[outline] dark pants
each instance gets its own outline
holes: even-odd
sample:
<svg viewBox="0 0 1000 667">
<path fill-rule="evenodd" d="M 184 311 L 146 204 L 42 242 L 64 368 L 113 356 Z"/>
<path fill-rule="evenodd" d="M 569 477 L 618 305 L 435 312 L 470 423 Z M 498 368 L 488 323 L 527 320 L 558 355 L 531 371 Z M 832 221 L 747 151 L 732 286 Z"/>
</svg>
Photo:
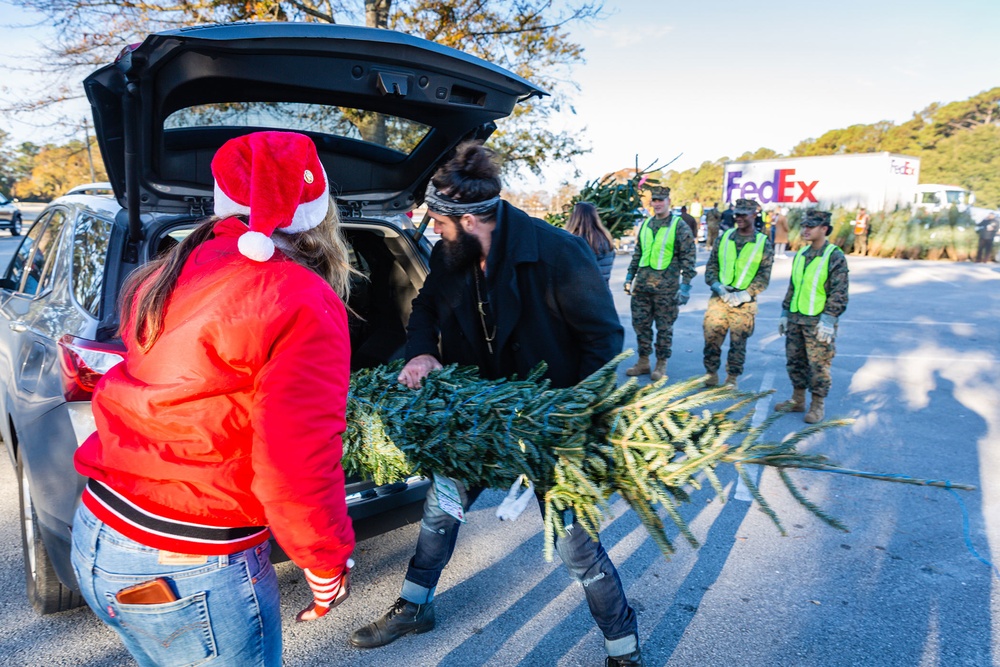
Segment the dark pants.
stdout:
<svg viewBox="0 0 1000 667">
<path fill-rule="evenodd" d="M 556 549 L 571 575 L 581 584 L 592 615 L 605 637 L 605 644 L 609 655 L 617 656 L 633 652 L 637 646 L 637 623 L 635 612 L 628 604 L 618 572 L 600 542 L 591 539 L 584 529 L 574 523 L 572 512 L 567 511 L 563 518 L 566 529 L 555 541 Z M 416 551 L 410 562 L 400 596 L 415 604 L 424 604 L 433 600 L 436 585 L 455 548 L 460 523 L 440 508 L 433 484 L 428 491 Z M 456 481 L 466 511 L 483 490 L 477 487 L 467 491 Z"/>
<path fill-rule="evenodd" d="M 988 238 L 980 238 L 978 244 L 976 259 L 975 261 L 979 263 L 986 263 L 992 260 L 993 237 L 992 236 Z"/>
</svg>

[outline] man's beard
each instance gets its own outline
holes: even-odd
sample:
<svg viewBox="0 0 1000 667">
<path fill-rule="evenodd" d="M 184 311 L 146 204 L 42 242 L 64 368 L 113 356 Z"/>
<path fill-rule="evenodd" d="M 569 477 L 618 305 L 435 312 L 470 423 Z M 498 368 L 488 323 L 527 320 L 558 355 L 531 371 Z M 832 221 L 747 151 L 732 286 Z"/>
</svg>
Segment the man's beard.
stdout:
<svg viewBox="0 0 1000 667">
<path fill-rule="evenodd" d="M 483 253 L 483 249 L 478 237 L 464 230 L 461 226 L 456 225 L 458 236 L 453 242 L 442 238 L 443 248 L 443 260 L 447 268 L 451 271 L 458 271 L 468 268 L 481 259 Z"/>
</svg>

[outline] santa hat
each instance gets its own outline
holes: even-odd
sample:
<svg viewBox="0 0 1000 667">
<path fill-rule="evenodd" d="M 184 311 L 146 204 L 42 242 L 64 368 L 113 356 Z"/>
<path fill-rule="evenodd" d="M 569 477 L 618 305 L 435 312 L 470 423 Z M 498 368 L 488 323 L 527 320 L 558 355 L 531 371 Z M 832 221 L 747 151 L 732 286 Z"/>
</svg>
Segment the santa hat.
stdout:
<svg viewBox="0 0 1000 667">
<path fill-rule="evenodd" d="M 249 231 L 241 235 L 238 241 L 238 249 L 244 256 L 259 262 L 267 261 L 274 253 L 274 244 L 270 237 L 277 228 L 286 233 L 296 233 L 315 228 L 325 219 L 329 206 L 328 181 L 312 140 L 302 134 L 287 132 L 256 132 L 228 140 L 215 154 L 211 166 L 215 182 L 214 212 L 218 216 L 249 215 Z"/>
</svg>

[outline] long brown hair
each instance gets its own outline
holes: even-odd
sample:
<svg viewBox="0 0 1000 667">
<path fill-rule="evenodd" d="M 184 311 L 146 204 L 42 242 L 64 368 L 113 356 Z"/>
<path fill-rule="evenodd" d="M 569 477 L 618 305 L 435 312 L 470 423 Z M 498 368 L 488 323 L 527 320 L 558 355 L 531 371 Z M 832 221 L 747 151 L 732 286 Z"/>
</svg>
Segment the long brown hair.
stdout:
<svg viewBox="0 0 1000 667">
<path fill-rule="evenodd" d="M 613 249 L 613 240 L 609 230 L 602 224 L 595 205 L 589 202 L 578 202 L 574 207 L 565 228 L 570 233 L 583 238 L 598 256 L 605 254 Z"/>
<path fill-rule="evenodd" d="M 203 221 L 180 243 L 161 256 L 141 267 L 131 274 L 123 286 L 120 302 L 122 317 L 121 331 L 130 330 L 140 349 L 145 352 L 151 348 L 162 332 L 166 306 L 186 261 L 197 247 L 214 237 L 214 227 L 220 218 L 212 217 Z M 348 246 L 341 229 L 338 206 L 331 196 L 327 215 L 321 224 L 310 230 L 293 234 L 276 233 L 276 246 L 291 259 L 320 275 L 346 304 L 349 296 L 350 276 L 356 272 L 350 264 Z M 135 303 L 135 319 L 130 315 Z"/>
</svg>

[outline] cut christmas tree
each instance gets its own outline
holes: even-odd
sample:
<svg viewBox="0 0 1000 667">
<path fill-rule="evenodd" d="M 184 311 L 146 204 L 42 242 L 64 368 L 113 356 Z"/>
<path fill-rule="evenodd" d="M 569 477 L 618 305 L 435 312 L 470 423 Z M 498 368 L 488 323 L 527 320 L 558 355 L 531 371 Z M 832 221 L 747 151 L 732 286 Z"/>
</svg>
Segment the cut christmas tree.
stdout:
<svg viewBox="0 0 1000 667">
<path fill-rule="evenodd" d="M 751 405 L 767 394 L 740 392 L 727 387 L 704 388 L 702 377 L 670 385 L 663 380 L 642 387 L 633 379 L 619 387 L 615 368 L 632 353 L 627 351 L 575 386 L 558 390 L 542 379 L 544 366 L 525 379 L 482 380 L 475 368 L 446 367 L 429 375 L 417 391 L 397 383 L 401 362 L 357 372 L 352 377 L 344 442 L 344 465 L 346 472 L 365 475 L 381 485 L 397 481 L 415 473 L 447 475 L 470 487 L 507 488 L 523 473 L 544 499 L 545 557 L 551 559 L 555 535 L 563 530 L 563 510 L 572 510 L 578 523 L 595 538 L 606 515 L 610 496 L 617 493 L 629 504 L 665 556 L 673 552 L 658 507 L 675 523 L 683 536 L 695 547 L 699 545 L 677 508 L 690 500 L 686 488 L 699 488 L 704 478 L 722 499 L 725 493 L 715 471 L 720 465 L 732 465 L 757 502 L 783 533 L 782 524 L 745 467 L 756 464 L 777 468 L 786 487 L 801 505 L 832 527 L 847 529 L 800 493 L 786 469 L 801 468 L 915 484 L 943 486 L 947 483 L 839 468 L 822 455 L 799 452 L 796 445 L 812 435 L 850 422 L 835 419 L 811 426 L 777 443 L 763 438 L 779 412 L 753 427 Z M 950 488 L 973 489 L 965 485 L 951 484 Z"/>
</svg>

